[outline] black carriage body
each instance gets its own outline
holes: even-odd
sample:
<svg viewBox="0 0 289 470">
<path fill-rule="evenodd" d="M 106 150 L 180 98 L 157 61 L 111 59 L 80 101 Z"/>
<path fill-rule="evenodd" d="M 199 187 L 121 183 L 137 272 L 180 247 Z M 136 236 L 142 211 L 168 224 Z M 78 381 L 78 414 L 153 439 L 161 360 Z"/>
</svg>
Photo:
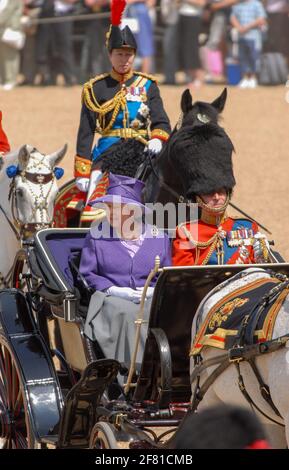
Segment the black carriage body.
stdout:
<svg viewBox="0 0 289 470">
<path fill-rule="evenodd" d="M 25 295 L 21 291 L 14 289 L 0 291 L 0 331 L 1 353 L 1 374 L 4 378 L 3 364 L 9 377 L 9 366 L 11 371 L 10 384 L 7 390 L 7 398 L 10 403 L 10 412 L 14 414 L 13 403 L 13 388 L 20 382 L 20 391 L 23 395 L 23 411 L 26 419 L 27 437 L 31 446 L 35 446 L 48 436 L 53 440 L 57 434 L 56 428 L 59 422 L 63 405 L 62 394 L 49 349 L 45 343 L 42 336 L 37 328 Z M 9 436 L 4 435 L 10 439 L 13 430 L 11 425 L 11 431 L 8 431 Z M 14 377 L 15 373 L 19 378 Z"/>
<path fill-rule="evenodd" d="M 27 245 L 27 259 L 35 288 L 33 292 L 24 293 L 15 289 L 1 291 L 0 296 L 0 336 L 10 350 L 19 370 L 27 399 L 28 414 L 36 441 L 56 444 L 60 448 L 88 446 L 91 432 L 96 421 L 103 419 L 108 420 L 110 415 L 127 414 L 125 429 L 134 434 L 136 440 L 144 438 L 140 430 L 145 426 L 177 426 L 188 407 L 191 394 L 189 371 L 189 354 L 191 343 L 191 327 L 195 313 L 200 303 L 210 290 L 249 265 L 189 267 L 169 267 L 160 270 L 153 297 L 147 339 L 141 368 L 132 392 L 128 395 L 126 403 L 107 403 L 107 410 L 99 406 L 101 397 L 105 389 L 114 381 L 119 370 L 119 364 L 112 358 L 103 358 L 97 355 L 97 350 L 83 333 L 85 311 L 87 305 L 75 283 L 75 277 L 70 260 L 79 257 L 88 229 L 45 229 L 37 232 L 33 243 Z M 68 392 L 61 389 L 51 356 L 51 348 L 40 332 L 33 313 L 33 300 L 37 296 L 56 320 L 60 331 L 65 367 L 79 378 Z M 284 274 L 289 275 L 289 263 L 258 266 Z M 171 412 L 175 406 L 177 413 Z"/>
</svg>

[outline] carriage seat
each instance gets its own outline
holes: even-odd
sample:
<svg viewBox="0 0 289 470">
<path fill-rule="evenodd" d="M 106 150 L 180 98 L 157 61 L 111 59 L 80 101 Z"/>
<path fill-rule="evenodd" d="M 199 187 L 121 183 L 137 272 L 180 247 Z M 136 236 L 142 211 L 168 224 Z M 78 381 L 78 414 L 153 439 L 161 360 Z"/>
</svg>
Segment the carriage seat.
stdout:
<svg viewBox="0 0 289 470">
<path fill-rule="evenodd" d="M 85 238 L 89 229 L 76 229 L 45 229 L 38 232 L 35 237 L 35 253 L 38 266 L 42 273 L 42 278 L 44 279 L 46 287 L 57 292 L 70 291 L 74 292 L 79 286 L 79 282 L 78 267 L 82 249 L 84 245 Z"/>
</svg>

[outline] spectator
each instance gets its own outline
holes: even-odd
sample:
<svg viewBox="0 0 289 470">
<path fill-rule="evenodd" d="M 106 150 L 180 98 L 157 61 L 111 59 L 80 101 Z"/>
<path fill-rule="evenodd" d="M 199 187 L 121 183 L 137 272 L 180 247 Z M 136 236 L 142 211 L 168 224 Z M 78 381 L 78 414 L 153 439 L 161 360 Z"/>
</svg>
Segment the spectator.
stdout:
<svg viewBox="0 0 289 470">
<path fill-rule="evenodd" d="M 163 41 L 164 78 L 164 83 L 167 84 L 173 85 L 176 83 L 175 78 L 175 74 L 178 68 L 177 63 L 178 39 L 177 29 L 178 27 L 178 17 L 179 13 L 177 0 L 161 0 L 161 10 L 162 20 L 165 25 L 165 29 Z"/>
<path fill-rule="evenodd" d="M 72 43 L 72 21 L 59 22 L 44 24 L 40 25 L 37 32 L 36 58 L 38 66 L 42 79 L 40 84 L 45 85 L 49 85 L 54 83 L 58 72 L 63 75 L 67 86 L 75 84 L 76 80 L 74 74 L 74 61 Z M 79 0 L 46 0 L 43 5 L 40 17 L 45 18 L 64 17 L 73 14 L 74 4 Z"/>
<path fill-rule="evenodd" d="M 283 54 L 285 58 L 287 58 L 289 67 L 289 19 L 288 15 L 289 11 L 289 0 L 266 0 L 266 9 L 268 16 L 268 39 L 266 48 L 268 52 L 278 52 Z"/>
<path fill-rule="evenodd" d="M 127 0 L 128 7 L 127 10 L 127 15 L 129 18 L 133 18 L 137 19 L 139 31 L 135 35 L 137 43 L 138 50 L 138 54 L 141 59 L 141 71 L 144 73 L 152 73 L 152 62 L 154 54 L 153 31 L 152 22 L 149 13 L 149 9 L 155 5 L 155 0 L 149 0 L 145 1 L 141 0 Z"/>
<path fill-rule="evenodd" d="M 14 88 L 17 82 L 17 76 L 19 71 L 20 59 L 20 54 L 19 50 L 6 43 L 5 44 L 2 39 L 0 41 L 0 82 L 3 84 L 2 89 L 8 91 Z M 9 28 L 15 31 L 21 31 L 21 27 L 20 24 L 23 8 L 22 0 L 0 0 L 0 37 L 1 39 L 5 30 Z"/>
<path fill-rule="evenodd" d="M 224 60 L 226 45 L 226 33 L 229 21 L 232 5 L 238 2 L 238 0 L 211 0 L 208 6 L 211 14 L 213 15 L 211 21 L 208 40 L 206 44 L 205 52 L 207 69 L 213 81 L 223 81 Z"/>
<path fill-rule="evenodd" d="M 105 35 L 109 28 L 109 16 L 106 18 L 101 18 L 88 21 L 86 28 L 86 37 L 88 44 L 89 70 L 89 75 L 97 75 L 109 69 L 110 65 L 107 52 L 105 46 Z M 110 0 L 84 0 L 84 4 L 91 13 L 101 13 L 110 11 Z"/>
<path fill-rule="evenodd" d="M 241 407 L 228 405 L 218 405 L 220 406 L 211 407 L 197 413 L 189 413 L 179 427 L 174 437 L 171 448 L 178 449 L 270 449 L 270 446 L 266 439 L 265 431 L 256 416 L 253 412 Z"/>
<path fill-rule="evenodd" d="M 197 88 L 203 83 L 203 73 L 201 66 L 199 48 L 199 35 L 201 31 L 203 6 L 204 7 L 207 0 L 181 0 L 180 4 L 179 15 L 178 35 L 179 39 L 180 49 L 181 67 L 186 73 L 190 81 L 190 85 Z"/>
<path fill-rule="evenodd" d="M 256 75 L 258 62 L 262 48 L 262 30 L 266 25 L 266 14 L 262 3 L 258 0 L 244 0 L 244 1 L 232 7 L 231 22 L 232 26 L 237 29 L 239 36 L 238 45 L 239 43 L 239 58 L 241 69 L 242 79 L 239 85 L 242 88 L 255 88 L 257 85 L 257 80 Z"/>
<path fill-rule="evenodd" d="M 25 45 L 22 51 L 21 60 L 21 72 L 24 78 L 20 85 L 33 85 L 36 74 L 36 63 L 35 56 L 36 38 L 37 24 L 31 22 L 31 20 L 36 20 L 40 14 L 41 8 L 42 0 L 23 0 L 24 8 L 24 15 L 22 19 L 22 22 L 26 37 Z"/>
</svg>

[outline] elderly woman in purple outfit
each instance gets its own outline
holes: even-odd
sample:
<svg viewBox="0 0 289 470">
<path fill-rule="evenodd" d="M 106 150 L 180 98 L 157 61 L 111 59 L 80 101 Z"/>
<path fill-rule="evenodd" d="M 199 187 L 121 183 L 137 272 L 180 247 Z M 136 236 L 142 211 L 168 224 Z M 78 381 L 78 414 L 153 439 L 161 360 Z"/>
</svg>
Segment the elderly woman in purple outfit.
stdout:
<svg viewBox="0 0 289 470">
<path fill-rule="evenodd" d="M 85 326 L 85 334 L 91 339 L 97 341 L 103 352 L 105 357 L 114 358 L 124 363 L 129 364 L 134 344 L 135 328 L 135 321 L 139 308 L 143 288 L 150 272 L 154 267 L 156 255 L 160 257 L 161 266 L 171 265 L 171 252 L 169 239 L 163 232 L 150 225 L 143 223 L 143 219 L 146 209 L 141 203 L 142 182 L 129 177 L 110 174 L 110 183 L 106 195 L 95 200 L 91 204 L 105 206 L 106 220 L 97 226 L 91 228 L 90 232 L 87 236 L 81 256 L 80 271 L 90 287 L 96 290 L 91 299 Z M 156 279 L 154 279 L 147 293 L 144 318 L 148 320 L 151 300 Z M 143 324 L 137 362 L 141 362 L 142 355 L 146 337 L 146 328 Z"/>
</svg>

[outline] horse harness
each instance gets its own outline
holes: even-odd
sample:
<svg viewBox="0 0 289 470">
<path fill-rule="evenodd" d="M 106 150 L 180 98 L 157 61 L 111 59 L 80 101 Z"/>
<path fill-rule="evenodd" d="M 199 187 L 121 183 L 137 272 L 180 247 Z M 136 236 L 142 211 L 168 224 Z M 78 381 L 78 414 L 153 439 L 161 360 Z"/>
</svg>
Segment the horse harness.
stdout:
<svg viewBox="0 0 289 470">
<path fill-rule="evenodd" d="M 254 408 L 266 418 L 274 423 L 284 427 L 284 424 L 270 417 L 253 401 L 246 388 L 240 367 L 240 363 L 246 361 L 249 365 L 258 382 L 261 395 L 278 418 L 282 418 L 271 397 L 269 387 L 263 380 L 255 361 L 256 357 L 266 354 L 274 352 L 286 346 L 289 339 L 289 334 L 270 340 L 253 344 L 253 336 L 259 319 L 266 306 L 273 304 L 278 297 L 285 289 L 289 289 L 289 280 L 285 275 L 273 273 L 269 271 L 271 276 L 279 279 L 280 283 L 267 292 L 247 315 L 245 315 L 241 324 L 235 337 L 233 346 L 224 353 L 204 361 L 200 353 L 194 356 L 195 367 L 191 375 L 191 383 L 196 382 L 192 400 L 191 408 L 193 412 L 196 411 L 198 406 L 211 386 L 215 381 L 231 364 L 235 365 L 238 376 L 238 386 L 243 396 L 252 408 Z M 200 384 L 201 375 L 207 368 L 215 365 L 217 366 L 201 386 Z M 240 277 L 243 273 L 239 273 Z"/>
<path fill-rule="evenodd" d="M 149 166 L 155 177 L 158 181 L 161 187 L 168 191 L 177 201 L 177 203 L 184 203 L 189 206 L 192 204 L 192 201 L 184 196 L 180 194 L 167 184 L 156 171 L 153 164 L 152 157 L 152 152 L 148 151 L 147 150 L 146 156 L 147 154 L 147 166 Z M 137 174 L 135 177 L 138 179 L 142 179 L 146 176 L 146 172 L 147 168 L 145 167 L 141 176 Z"/>
<path fill-rule="evenodd" d="M 12 180 L 9 193 L 8 200 L 11 201 L 11 211 L 13 219 L 13 223 L 20 232 L 20 239 L 29 237 L 36 231 L 42 228 L 47 228 L 51 226 L 51 223 L 44 222 L 44 213 L 48 211 L 48 206 L 47 201 L 53 186 L 55 177 L 53 171 L 47 174 L 33 173 L 24 170 L 21 174 L 21 176 L 27 183 L 29 190 L 33 197 L 34 201 L 32 212 L 32 218 L 36 213 L 38 209 L 40 213 L 40 222 L 32 222 L 24 223 L 20 222 L 14 211 L 18 211 L 16 193 L 15 178 Z M 32 183 L 40 186 L 40 195 L 35 194 L 33 187 L 30 183 Z M 49 183 L 52 182 L 45 196 L 43 190 L 43 186 Z"/>
</svg>

